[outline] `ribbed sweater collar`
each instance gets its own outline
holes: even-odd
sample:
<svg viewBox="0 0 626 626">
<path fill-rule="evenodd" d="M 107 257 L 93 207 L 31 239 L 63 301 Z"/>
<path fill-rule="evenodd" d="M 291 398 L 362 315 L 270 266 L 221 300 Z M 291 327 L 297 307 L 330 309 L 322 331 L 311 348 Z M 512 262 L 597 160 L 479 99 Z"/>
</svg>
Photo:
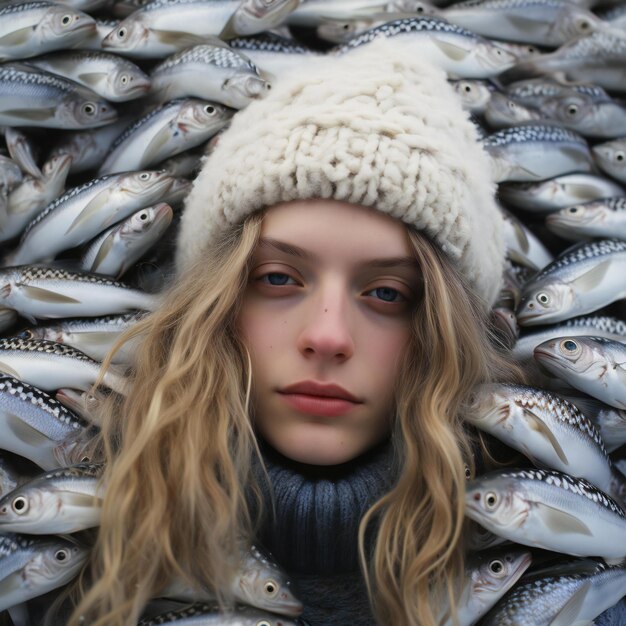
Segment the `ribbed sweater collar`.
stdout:
<svg viewBox="0 0 626 626">
<path fill-rule="evenodd" d="M 394 468 L 391 442 L 387 440 L 373 449 L 347 463 L 333 466 L 315 466 L 295 462 L 282 455 L 261 440 L 261 450 L 275 495 L 277 518 L 272 520 L 270 495 L 267 483 L 259 476 L 267 513 L 258 539 L 288 571 L 306 574 L 332 574 L 358 571 L 358 547 L 357 538 L 359 523 L 365 512 L 392 487 L 397 472 Z"/>
</svg>

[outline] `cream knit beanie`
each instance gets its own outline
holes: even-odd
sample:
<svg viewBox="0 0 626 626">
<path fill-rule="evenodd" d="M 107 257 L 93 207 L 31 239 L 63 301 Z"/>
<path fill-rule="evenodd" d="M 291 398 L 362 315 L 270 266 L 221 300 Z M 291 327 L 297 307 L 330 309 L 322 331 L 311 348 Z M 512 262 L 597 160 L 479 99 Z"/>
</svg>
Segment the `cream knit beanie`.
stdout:
<svg viewBox="0 0 626 626">
<path fill-rule="evenodd" d="M 410 56 L 406 48 L 385 38 L 340 56 L 317 57 L 274 82 L 270 94 L 239 111 L 204 164 L 186 201 L 177 248 L 177 272 L 181 273 L 202 254 L 220 232 L 242 221 L 255 210 L 296 199 L 330 198 L 375 208 L 422 230 L 454 261 L 472 289 L 489 305 L 493 304 L 500 288 L 505 253 L 501 214 L 496 205 L 488 160 L 478 141 L 476 131 L 441 70 Z"/>
</svg>

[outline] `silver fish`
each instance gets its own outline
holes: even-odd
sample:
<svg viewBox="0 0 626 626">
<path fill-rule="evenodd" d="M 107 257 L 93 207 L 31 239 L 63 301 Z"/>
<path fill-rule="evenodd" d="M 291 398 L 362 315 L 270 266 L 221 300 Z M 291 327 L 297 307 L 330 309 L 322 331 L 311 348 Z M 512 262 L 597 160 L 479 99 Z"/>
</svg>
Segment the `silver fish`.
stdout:
<svg viewBox="0 0 626 626">
<path fill-rule="evenodd" d="M 40 467 L 19 456 L 6 451 L 0 450 L 0 497 L 12 491 L 20 485 L 42 472 Z"/>
<path fill-rule="evenodd" d="M 12 492 L 0 499 L 0 529 L 4 532 L 17 532 L 29 534 L 66 534 L 98 526 L 100 522 L 100 514 L 104 491 L 103 486 L 99 484 L 103 469 L 103 464 L 81 463 L 45 473 L 25 483 Z"/>
<path fill-rule="evenodd" d="M 482 385 L 475 388 L 466 419 L 476 427 L 498 438 L 510 447 L 523 453 L 536 465 L 567 473 L 572 476 L 584 478 L 622 503 L 626 494 L 626 481 L 620 473 L 614 469 L 600 436 L 593 424 L 571 403 L 543 390 L 521 385 L 495 383 Z"/>
<path fill-rule="evenodd" d="M 40 178 L 42 173 L 36 162 L 34 151 L 34 146 L 22 132 L 15 128 L 7 127 L 4 132 L 7 148 L 11 157 L 25 173 L 35 178 Z"/>
<path fill-rule="evenodd" d="M 171 207 L 163 202 L 154 206 L 142 209 L 120 223 L 105 231 L 88 246 L 81 260 L 81 266 L 84 271 L 97 273 L 119 278 L 140 258 L 152 247 L 165 232 L 172 220 L 173 214 Z"/>
<path fill-rule="evenodd" d="M 519 323 L 523 326 L 551 323 L 592 312 L 626 296 L 626 284 L 623 280 L 626 263 L 626 242 L 613 239 L 607 239 L 582 243 L 569 248 L 538 274 L 524 288 L 520 305 L 517 312 Z"/>
<path fill-rule="evenodd" d="M 62 194 L 72 161 L 71 156 L 53 156 L 42 166 L 42 174 L 40 178 L 28 177 L 9 194 L 7 205 L 7 215 L 5 223 L 0 228 L 0 242 L 8 241 L 22 234 L 27 225 L 50 203 Z"/>
<path fill-rule="evenodd" d="M 455 4 L 442 11 L 445 19 L 486 37 L 494 37 L 517 42 L 552 47 L 557 47 L 573 39 L 604 28 L 603 22 L 591 12 L 563 0 L 470 0 Z"/>
<path fill-rule="evenodd" d="M 544 102 L 553 98 L 577 94 L 587 96 L 593 102 L 604 102 L 612 99 L 602 87 L 589 83 L 563 83 L 550 76 L 542 76 L 544 77 L 523 80 L 508 84 L 505 88 L 505 92 L 516 101 L 530 106 L 542 108 Z"/>
<path fill-rule="evenodd" d="M 66 387 L 89 391 L 98 377 L 101 364 L 75 349 L 65 345 L 43 340 L 28 340 L 16 338 L 0 339 L 0 371 L 45 391 L 52 391 Z M 111 368 L 105 375 L 103 381 L 106 386 L 120 393 L 124 391 L 124 379 L 120 372 Z"/>
<path fill-rule="evenodd" d="M 39 266 L 12 266 L 0 271 L 0 304 L 13 308 L 24 317 L 32 321 L 36 318 L 47 319 L 88 316 L 99 316 L 136 310 L 154 310 L 158 304 L 158 298 L 101 275 Z"/>
<path fill-rule="evenodd" d="M 494 85 L 488 81 L 467 79 L 467 80 L 452 81 L 454 91 L 458 94 L 464 109 L 475 115 L 480 115 L 484 114 L 492 96 L 496 94 Z"/>
<path fill-rule="evenodd" d="M 481 623 L 485 626 L 554 626 L 558 624 L 575 626 L 591 625 L 596 617 L 617 603 L 626 592 L 626 569 L 622 566 L 608 567 L 598 565 L 586 572 L 575 573 L 577 568 L 583 570 L 581 566 L 574 565 L 572 574 L 567 571 L 526 577 L 503 598 Z"/>
<path fill-rule="evenodd" d="M 496 76 L 512 65 L 515 61 L 514 55 L 469 31 L 444 20 L 431 17 L 415 17 L 398 19 L 368 30 L 335 49 L 335 53 L 342 54 L 368 43 L 380 37 L 393 37 L 407 46 L 407 54 L 416 54 L 440 67 L 447 72 L 449 78 L 488 78 Z"/>
<path fill-rule="evenodd" d="M 291 12 L 300 4 L 300 0 L 243 0 L 231 17 L 220 34 L 220 38 L 227 39 L 239 36 L 246 36 L 260 33 L 281 25 L 287 15 Z"/>
<path fill-rule="evenodd" d="M 414 16 L 431 15 L 425 8 L 426 3 L 421 0 L 334 0 L 330 2 L 326 0 L 306 0 L 301 2 L 297 8 L 288 15 L 285 21 L 290 25 L 310 27 L 316 27 L 331 21 L 340 22 L 349 22 L 353 20 L 368 20 L 378 16 L 389 15 L 388 21 L 394 20 L 397 14 L 406 14 Z"/>
<path fill-rule="evenodd" d="M 609 29 L 595 32 L 588 36 L 577 38 L 565 44 L 553 52 L 533 59 L 522 61 L 501 77 L 508 82 L 526 77 L 548 74 L 556 74 L 564 76 L 566 80 L 572 81 L 591 82 L 609 90 L 626 91 L 626 39 L 620 31 Z"/>
<path fill-rule="evenodd" d="M 67 155 L 72 158 L 70 173 L 74 174 L 97 169 L 102 163 L 116 138 L 132 123 L 129 118 L 125 117 L 115 122 L 91 131 L 77 131 L 62 137 L 51 152 L 51 156 Z"/>
<path fill-rule="evenodd" d="M 626 139 L 624 137 L 596 145 L 592 149 L 593 155 L 598 166 L 607 173 L 621 182 L 626 183 Z"/>
<path fill-rule="evenodd" d="M 85 38 L 95 30 L 95 20 L 85 13 L 44 0 L 36 0 L 27 2 L 17 2 L 0 6 L 0 61 L 23 59 L 54 50 L 70 47 Z"/>
<path fill-rule="evenodd" d="M 564 336 L 581 336 L 585 335 L 602 336 L 617 340 L 626 341 L 626 323 L 616 318 L 604 316 L 587 316 L 567 320 L 560 324 L 552 325 L 525 334 L 520 337 L 513 348 L 511 354 L 517 363 L 523 367 L 532 384 L 551 389 L 549 381 L 554 379 L 547 379 L 539 370 L 533 355 L 535 347 L 548 340 Z"/>
<path fill-rule="evenodd" d="M 514 262 L 525 266 L 536 271 L 541 269 L 553 261 L 553 256 L 545 247 L 541 241 L 519 220 L 509 212 L 504 210 L 503 212 L 504 222 L 504 233 L 506 244 L 508 258 Z"/>
<path fill-rule="evenodd" d="M 231 583 L 231 589 L 236 600 L 257 608 L 288 616 L 295 617 L 303 612 L 303 605 L 294 595 L 291 589 L 291 583 L 285 571 L 272 559 L 271 555 L 253 545 L 247 550 L 242 550 L 240 565 Z M 215 599 L 209 592 L 202 592 L 194 590 L 188 587 L 180 580 L 175 580 L 161 593 L 160 597 L 177 599 L 192 602 L 209 602 Z"/>
<path fill-rule="evenodd" d="M 516 583 L 529 566 L 531 562 L 531 553 L 527 551 L 515 550 L 497 549 L 490 552 L 472 556 L 468 561 L 465 568 L 465 579 L 462 583 L 457 603 L 457 616 L 458 622 L 453 622 L 450 616 L 444 619 L 449 613 L 449 609 L 444 617 L 439 619 L 439 626 L 472 626 L 495 605 L 498 600 Z"/>
<path fill-rule="evenodd" d="M 537 181 L 544 180 L 572 172 L 587 172 L 593 170 L 593 160 L 586 141 L 583 137 L 567 129 L 546 125 L 534 125 L 507 128 L 490 135 L 481 143 L 491 158 L 493 176 L 494 182 L 513 181 Z"/>
<path fill-rule="evenodd" d="M 498 192 L 501 199 L 514 207 L 540 214 L 547 214 L 579 203 L 592 201 L 614 196 L 626 195 L 626 190 L 616 183 L 606 178 L 592 174 L 576 173 L 562 175 L 546 181 L 522 183 L 505 183 L 500 185 Z"/>
<path fill-rule="evenodd" d="M 88 460 L 84 455 L 83 448 L 86 441 L 88 424 L 81 418 L 74 414 L 55 399 L 42 391 L 24 382 L 6 375 L 0 375 L 0 439 L 2 449 L 12 452 L 30 460 L 46 471 Z"/>
<path fill-rule="evenodd" d="M 234 111 L 216 103 L 193 99 L 183 99 L 172 101 L 155 109 L 132 124 L 114 141 L 106 158 L 100 167 L 99 175 L 145 169 L 152 166 L 169 157 L 197 146 L 205 142 L 229 122 Z"/>
<path fill-rule="evenodd" d="M 531 58 L 535 58 L 542 55 L 544 52 L 536 46 L 529 44 L 507 42 L 499 39 L 489 38 L 493 43 L 513 54 L 518 61 Z"/>
<path fill-rule="evenodd" d="M 465 521 L 466 526 L 465 537 L 465 543 L 469 552 L 477 552 L 489 549 L 507 542 L 506 539 L 489 531 L 479 524 L 466 518 Z"/>
<path fill-rule="evenodd" d="M 137 626 L 162 626 L 166 624 L 176 624 L 176 626 L 297 626 L 297 622 L 287 619 L 283 616 L 274 615 L 256 608 L 240 605 L 235 608 L 233 612 L 224 613 L 220 611 L 218 606 L 204 603 L 196 603 L 184 608 L 167 612 L 155 617 L 143 619 L 138 622 Z"/>
<path fill-rule="evenodd" d="M 73 129 L 95 128 L 115 121 L 117 114 L 111 105 L 89 90 L 75 83 L 24 64 L 7 64 L 0 67 L 0 124 L 11 126 L 29 126 L 50 128 Z"/>
<path fill-rule="evenodd" d="M 100 96 L 112 102 L 122 102 L 135 99 L 144 95 L 149 91 L 151 83 L 149 78 L 139 67 L 127 60 L 115 55 L 99 51 L 85 51 L 78 50 L 58 52 L 31 60 L 29 64 L 51 73 L 79 83 Z"/>
<path fill-rule="evenodd" d="M 98 410 L 104 398 L 103 394 L 97 394 L 92 392 L 80 391 L 68 388 L 62 388 L 56 391 L 55 397 L 59 402 L 77 414 L 92 425 L 99 427 L 101 426 L 101 421 L 99 417 Z"/>
<path fill-rule="evenodd" d="M 563 238 L 578 241 L 591 238 L 607 238 L 612 237 L 626 240 L 626 196 L 598 200 L 593 202 L 576 205 L 568 207 L 547 216 L 545 222 L 548 228 Z"/>
<path fill-rule="evenodd" d="M 202 44 L 187 49 L 170 57 L 154 68 L 151 74 L 152 85 L 151 96 L 161 102 L 183 97 L 193 97 L 217 102 L 236 109 L 243 108 L 253 100 L 261 98 L 270 88 L 270 83 L 261 77 L 255 65 L 242 53 L 220 45 Z"/>
<path fill-rule="evenodd" d="M 64 319 L 54 323 L 34 327 L 24 330 L 19 334 L 19 338 L 30 339 L 41 339 L 64 344 L 75 348 L 96 361 L 103 361 L 106 356 L 121 333 L 130 328 L 147 314 L 144 312 L 134 312 L 118 315 L 112 315 L 95 318 Z M 131 341 L 132 345 L 124 346 L 112 363 L 132 363 L 132 354 L 136 347 L 136 343 Z"/>
<path fill-rule="evenodd" d="M 135 11 L 125 19 L 103 39 L 102 44 L 104 48 L 129 56 L 140 58 L 162 58 L 192 46 L 214 40 L 222 31 L 233 14 L 240 5 L 240 0 L 154 0 Z"/>
<path fill-rule="evenodd" d="M 504 307 L 493 307 L 490 312 L 490 318 L 494 333 L 499 341 L 508 349 L 512 348 L 519 336 L 520 331 L 514 311 L 510 308 Z"/>
<path fill-rule="evenodd" d="M 329 19 L 322 21 L 315 27 L 317 37 L 330 43 L 339 44 L 346 42 L 369 29 L 380 26 L 390 21 L 404 17 L 411 17 L 411 13 L 397 13 L 381 12 L 360 18 L 334 19 Z M 437 17 L 442 17 L 441 12 L 434 6 L 426 2 L 416 3 L 416 9 L 413 15 L 425 15 Z"/>
<path fill-rule="evenodd" d="M 487 103 L 484 112 L 485 119 L 490 126 L 494 128 L 505 128 L 511 126 L 517 126 L 525 124 L 536 124 L 544 121 L 545 117 L 540 110 L 531 107 L 518 102 L 504 93 L 499 93 L 495 92 L 491 97 Z"/>
<path fill-rule="evenodd" d="M 309 60 L 320 55 L 293 40 L 271 33 L 264 33 L 248 37 L 240 37 L 232 39 L 228 42 L 231 48 L 241 52 L 249 58 L 259 70 L 259 74 L 270 82 L 282 73 L 292 69 L 297 69 L 305 58 Z"/>
<path fill-rule="evenodd" d="M 10 259 L 11 264 L 17 265 L 51 259 L 62 251 L 85 243 L 114 223 L 126 217 L 136 210 L 160 200 L 171 187 L 174 179 L 161 172 L 147 171 L 136 171 L 97 178 L 77 187 L 71 189 L 46 207 L 27 227 L 17 249 Z"/>
<path fill-rule="evenodd" d="M 622 410 L 626 409 L 626 344 L 602 337 L 584 336 L 571 337 L 563 336 L 544 342 L 535 348 L 534 356 L 544 367 L 576 388 L 609 405 Z"/>
<path fill-rule="evenodd" d="M 169 158 L 155 166 L 156 169 L 163 171 L 169 175 L 174 177 L 191 178 L 195 178 L 201 166 L 202 152 L 198 151 L 189 150 Z"/>
<path fill-rule="evenodd" d="M 467 482 L 466 490 L 466 515 L 495 533 L 521 544 L 578 556 L 599 556 L 611 561 L 626 556 L 626 515 L 615 501 L 584 479 L 571 477 L 560 472 L 536 469 L 527 470 L 495 471 Z"/>
<path fill-rule="evenodd" d="M 4 610 L 63 586 L 77 576 L 87 560 L 90 550 L 72 539 L 58 536 L 40 537 L 10 533 L 3 533 L 0 537 L 0 610 Z"/>
</svg>

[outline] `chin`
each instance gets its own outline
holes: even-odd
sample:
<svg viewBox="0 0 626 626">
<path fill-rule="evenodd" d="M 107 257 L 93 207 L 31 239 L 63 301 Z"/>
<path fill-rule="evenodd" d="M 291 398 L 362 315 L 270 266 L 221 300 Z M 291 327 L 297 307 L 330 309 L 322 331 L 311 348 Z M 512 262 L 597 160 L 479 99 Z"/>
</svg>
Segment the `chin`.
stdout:
<svg viewBox="0 0 626 626">
<path fill-rule="evenodd" d="M 328 466 L 337 465 L 348 462 L 361 454 L 364 450 L 353 446 L 345 447 L 328 443 L 322 443 L 309 440 L 302 438 L 294 446 L 294 442 L 284 441 L 278 441 L 270 442 L 272 446 L 284 456 L 294 461 L 305 464 L 320 466 Z"/>
</svg>

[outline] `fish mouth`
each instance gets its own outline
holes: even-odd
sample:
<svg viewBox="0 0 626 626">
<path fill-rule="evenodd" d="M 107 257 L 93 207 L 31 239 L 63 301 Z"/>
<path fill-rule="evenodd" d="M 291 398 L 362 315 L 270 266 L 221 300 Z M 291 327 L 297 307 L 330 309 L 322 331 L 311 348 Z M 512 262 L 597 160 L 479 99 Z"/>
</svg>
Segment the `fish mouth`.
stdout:
<svg viewBox="0 0 626 626">
<path fill-rule="evenodd" d="M 298 617 L 304 610 L 304 605 L 300 601 L 294 600 L 285 600 L 283 601 L 279 601 L 272 605 L 271 611 L 278 612 L 289 617 Z"/>
</svg>

